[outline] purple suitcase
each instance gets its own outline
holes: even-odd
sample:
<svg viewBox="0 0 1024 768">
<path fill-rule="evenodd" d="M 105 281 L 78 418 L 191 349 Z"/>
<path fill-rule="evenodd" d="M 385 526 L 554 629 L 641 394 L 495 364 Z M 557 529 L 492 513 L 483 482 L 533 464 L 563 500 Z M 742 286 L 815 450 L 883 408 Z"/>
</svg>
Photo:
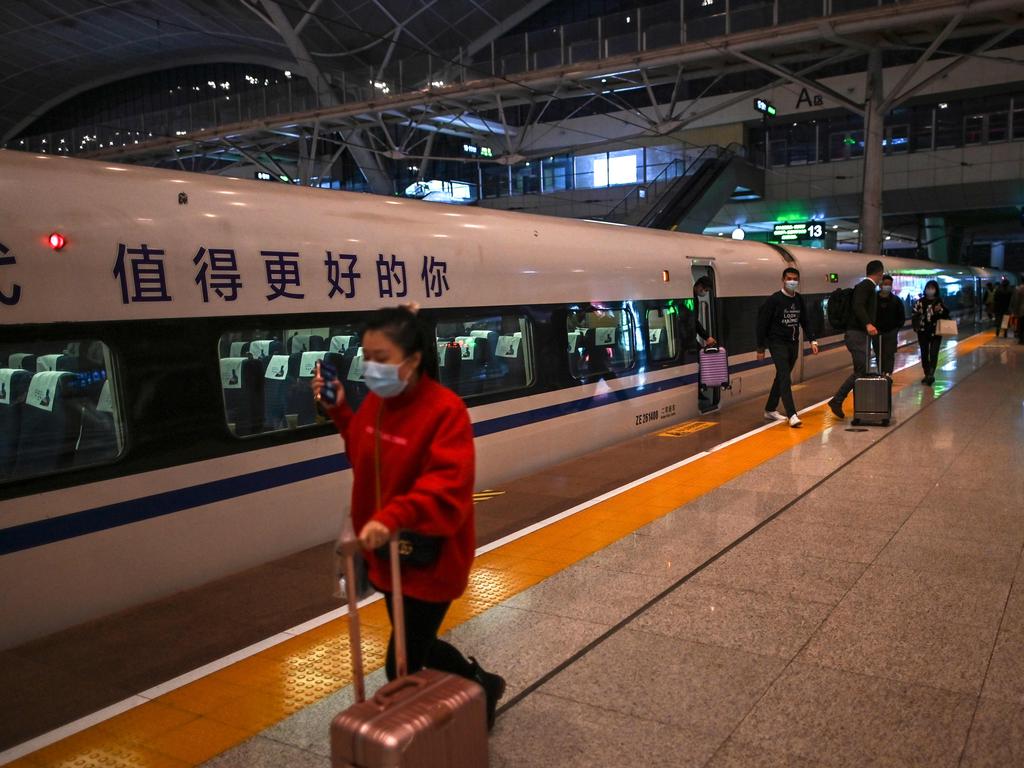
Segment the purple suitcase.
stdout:
<svg viewBox="0 0 1024 768">
<path fill-rule="evenodd" d="M 719 345 L 718 347 L 705 347 L 699 351 L 699 380 L 702 385 L 712 387 L 723 387 L 728 388 L 730 379 L 729 374 L 727 349 Z"/>
<path fill-rule="evenodd" d="M 390 540 L 396 650 L 397 678 L 384 686 L 370 699 L 366 700 L 360 644 L 359 620 L 356 599 L 354 554 L 359 545 L 353 538 L 343 543 L 349 611 L 350 644 L 356 703 L 335 717 L 330 728 L 331 768 L 485 768 L 488 764 L 488 739 L 485 696 L 482 688 L 474 682 L 453 674 L 427 669 L 408 675 L 404 635 L 404 615 L 401 593 L 397 534 Z"/>
</svg>

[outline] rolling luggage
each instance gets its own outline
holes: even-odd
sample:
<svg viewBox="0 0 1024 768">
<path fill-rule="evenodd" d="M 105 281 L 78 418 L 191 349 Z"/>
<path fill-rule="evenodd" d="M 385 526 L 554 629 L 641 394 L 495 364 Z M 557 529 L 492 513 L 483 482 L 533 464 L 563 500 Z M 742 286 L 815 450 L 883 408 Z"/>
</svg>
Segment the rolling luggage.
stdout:
<svg viewBox="0 0 1024 768">
<path fill-rule="evenodd" d="M 888 426 L 892 418 L 892 380 L 879 372 L 879 363 L 881 355 L 881 338 L 879 342 L 879 351 L 873 371 L 870 362 L 872 345 L 869 337 L 867 348 L 867 371 L 865 376 L 859 377 L 854 381 L 854 414 L 851 424 L 856 425 L 865 423 Z"/>
<path fill-rule="evenodd" d="M 403 605 L 401 591 L 398 534 L 392 536 L 390 557 L 393 591 L 395 652 L 398 677 L 384 686 L 370 699 L 366 699 L 360 645 L 359 619 L 356 604 L 354 555 L 359 545 L 353 536 L 347 536 L 340 546 L 344 557 L 349 607 L 350 645 L 356 703 L 335 717 L 330 728 L 331 768 L 485 768 L 488 764 L 488 739 L 485 696 L 482 688 L 474 682 L 460 676 L 428 669 L 407 675 Z"/>
<path fill-rule="evenodd" d="M 730 380 L 727 351 L 725 347 L 717 346 L 715 347 L 706 347 L 700 350 L 698 355 L 699 363 L 699 384 L 709 387 L 718 387 L 729 388 Z"/>
</svg>

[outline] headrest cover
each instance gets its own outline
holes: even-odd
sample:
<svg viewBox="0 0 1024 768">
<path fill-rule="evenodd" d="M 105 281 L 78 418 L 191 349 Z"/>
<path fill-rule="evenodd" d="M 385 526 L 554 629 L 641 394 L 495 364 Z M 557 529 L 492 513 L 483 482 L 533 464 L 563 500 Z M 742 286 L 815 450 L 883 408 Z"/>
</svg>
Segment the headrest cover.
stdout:
<svg viewBox="0 0 1024 768">
<path fill-rule="evenodd" d="M 303 352 L 300 363 L 299 372 L 300 378 L 312 378 L 315 373 L 315 366 L 316 362 L 322 360 L 326 352 L 324 351 Z"/>
<path fill-rule="evenodd" d="M 32 379 L 26 399 L 27 404 L 45 411 L 52 412 L 60 382 L 61 377 L 72 377 L 71 373 L 59 371 L 43 371 L 35 374 Z"/>
<path fill-rule="evenodd" d="M 7 368 L 0 368 L 0 404 L 7 405 L 11 405 L 12 387 L 12 379 L 13 375 L 17 369 Z"/>
<path fill-rule="evenodd" d="M 330 339 L 329 352 L 340 353 L 344 353 L 352 342 L 353 336 L 349 335 L 347 336 L 335 336 Z"/>
<path fill-rule="evenodd" d="M 224 358 L 220 360 L 222 385 L 223 389 L 241 389 L 242 385 L 242 368 L 243 364 L 247 358 L 238 357 L 236 358 Z"/>
<path fill-rule="evenodd" d="M 37 372 L 50 371 L 56 371 L 59 358 L 63 355 L 59 354 L 50 354 L 37 357 L 36 366 Z"/>
<path fill-rule="evenodd" d="M 518 356 L 522 337 L 509 335 L 510 336 L 499 336 L 497 346 L 497 356 L 504 358 L 517 358 Z"/>
<path fill-rule="evenodd" d="M 275 340 L 269 339 L 252 341 L 249 346 L 249 352 L 251 356 L 259 358 L 265 358 L 270 356 L 270 349 Z"/>
<path fill-rule="evenodd" d="M 243 355 L 242 350 L 246 343 L 242 341 L 235 341 L 230 344 L 230 357 L 238 357 Z"/>
<path fill-rule="evenodd" d="M 32 357 L 31 353 L 14 353 L 9 356 L 8 364 L 10 368 L 23 369 L 23 362 L 27 357 Z"/>
<path fill-rule="evenodd" d="M 461 359 L 466 360 L 474 360 L 474 354 L 476 341 L 473 337 L 461 336 L 460 337 L 456 337 L 455 342 L 459 344 L 461 351 Z"/>
<path fill-rule="evenodd" d="M 652 344 L 656 344 L 660 343 L 662 334 L 663 328 L 650 328 L 649 331 L 649 342 Z"/>
<path fill-rule="evenodd" d="M 114 409 L 113 395 L 109 378 L 104 383 L 97 404 L 97 411 L 107 413 L 113 413 Z"/>
<path fill-rule="evenodd" d="M 594 329 L 595 331 L 595 346 L 609 346 L 614 345 L 616 328 L 615 326 L 602 326 Z"/>
<path fill-rule="evenodd" d="M 266 369 L 265 378 L 268 379 L 282 381 L 287 379 L 289 364 L 289 355 L 275 355 L 271 357 Z"/>
<path fill-rule="evenodd" d="M 356 351 L 355 355 L 352 359 L 347 376 L 348 381 L 363 381 L 363 363 L 364 361 L 363 348 L 359 347 Z"/>
<path fill-rule="evenodd" d="M 290 339 L 290 353 L 304 352 L 309 350 L 311 334 L 297 334 Z"/>
</svg>

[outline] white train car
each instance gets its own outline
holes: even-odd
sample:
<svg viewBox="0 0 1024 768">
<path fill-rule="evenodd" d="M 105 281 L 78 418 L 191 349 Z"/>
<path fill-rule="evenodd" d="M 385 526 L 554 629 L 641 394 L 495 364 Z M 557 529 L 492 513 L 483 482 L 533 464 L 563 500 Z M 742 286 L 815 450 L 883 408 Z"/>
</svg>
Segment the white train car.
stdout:
<svg viewBox="0 0 1024 768">
<path fill-rule="evenodd" d="M 701 393 L 697 381 L 695 317 L 730 349 L 734 386 L 722 402 L 763 394 L 771 382 L 771 363 L 754 358 L 754 317 L 762 298 L 778 287 L 782 269 L 791 263 L 803 271 L 802 288 L 826 337 L 826 353 L 800 366 L 798 377 L 848 364 L 838 336 L 824 328 L 823 300 L 838 285 L 855 283 L 868 257 L 468 208 L 461 208 L 0 150 L 0 616 L 0 648 L 229 574 L 333 538 L 346 507 L 349 474 L 338 435 L 314 411 L 307 386 L 316 359 L 336 363 L 353 403 L 361 399 L 360 317 L 379 306 L 417 300 L 437 339 L 439 379 L 466 398 L 477 434 L 478 486 L 488 486 L 716 407 L 717 391 Z M 978 280 L 969 270 L 892 260 L 902 291 L 918 290 L 926 274 L 941 277 L 948 300 L 967 312 Z M 691 285 L 702 274 L 714 282 L 714 298 L 696 302 Z"/>
</svg>

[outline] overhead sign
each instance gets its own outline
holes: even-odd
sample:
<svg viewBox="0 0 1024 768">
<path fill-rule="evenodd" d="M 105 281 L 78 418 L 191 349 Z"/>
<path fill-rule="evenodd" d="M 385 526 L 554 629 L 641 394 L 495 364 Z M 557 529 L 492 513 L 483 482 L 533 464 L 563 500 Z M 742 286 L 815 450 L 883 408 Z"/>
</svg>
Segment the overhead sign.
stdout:
<svg viewBox="0 0 1024 768">
<path fill-rule="evenodd" d="M 774 116 L 777 114 L 777 110 L 775 106 L 763 99 L 758 98 L 754 100 L 754 106 L 756 110 L 768 116 Z"/>
<path fill-rule="evenodd" d="M 489 147 L 480 147 L 470 144 L 463 144 L 463 151 L 469 155 L 487 158 L 493 157 L 493 150 Z"/>
<path fill-rule="evenodd" d="M 787 242 L 798 242 L 824 239 L 826 231 L 824 223 L 816 221 L 806 221 L 808 222 L 778 223 L 772 227 L 772 240 Z"/>
</svg>

